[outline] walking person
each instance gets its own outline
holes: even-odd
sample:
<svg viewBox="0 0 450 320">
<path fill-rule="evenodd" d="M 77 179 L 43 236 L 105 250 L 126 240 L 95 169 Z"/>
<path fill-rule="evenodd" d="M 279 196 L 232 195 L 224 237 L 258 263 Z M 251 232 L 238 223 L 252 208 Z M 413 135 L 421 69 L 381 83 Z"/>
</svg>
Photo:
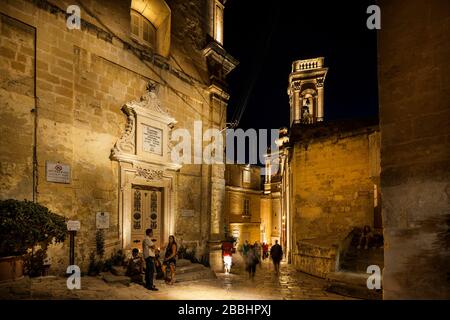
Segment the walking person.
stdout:
<svg viewBox="0 0 450 320">
<path fill-rule="evenodd" d="M 247 270 L 249 274 L 249 278 L 253 280 L 255 276 L 256 270 L 256 266 L 259 262 L 258 258 L 256 254 L 254 245 L 250 245 L 247 253 L 246 262 L 247 266 Z"/>
<path fill-rule="evenodd" d="M 153 234 L 152 229 L 146 229 L 146 235 L 143 242 L 143 255 L 146 263 L 145 278 L 145 286 L 148 290 L 155 291 L 159 291 L 153 284 L 153 277 L 155 269 L 154 261 L 155 257 L 155 245 L 151 238 Z"/>
<path fill-rule="evenodd" d="M 245 240 L 245 241 L 242 248 L 242 252 L 244 257 L 246 257 L 249 249 L 249 244 L 247 240 Z"/>
<path fill-rule="evenodd" d="M 267 258 L 268 256 L 268 244 L 265 242 L 264 241 L 262 246 L 263 250 L 263 260 Z"/>
<path fill-rule="evenodd" d="M 271 247 L 270 253 L 274 266 L 276 275 L 279 275 L 280 262 L 281 262 L 283 255 L 283 251 L 281 245 L 278 244 L 278 240 L 275 240 L 275 244 Z"/>
<path fill-rule="evenodd" d="M 255 241 L 254 246 L 255 253 L 257 258 L 257 265 L 258 263 L 261 269 L 262 266 L 262 262 L 261 258 L 262 254 L 262 248 L 258 241 Z"/>
<path fill-rule="evenodd" d="M 168 284 L 173 285 L 175 282 L 175 274 L 176 262 L 177 248 L 177 244 L 173 235 L 172 235 L 170 236 L 169 237 L 169 241 L 165 251 L 165 257 L 163 263 L 162 270 L 164 275 L 166 275 L 166 268 L 170 268 L 170 278 L 168 277 L 165 278 L 165 282 Z"/>
</svg>

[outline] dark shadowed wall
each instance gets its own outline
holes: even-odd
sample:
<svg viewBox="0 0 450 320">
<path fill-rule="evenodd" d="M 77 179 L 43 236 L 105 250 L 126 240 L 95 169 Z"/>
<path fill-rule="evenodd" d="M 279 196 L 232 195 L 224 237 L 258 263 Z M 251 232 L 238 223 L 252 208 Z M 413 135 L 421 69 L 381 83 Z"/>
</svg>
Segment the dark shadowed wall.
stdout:
<svg viewBox="0 0 450 320">
<path fill-rule="evenodd" d="M 379 34 L 379 78 L 381 145 L 381 188 L 382 192 L 385 245 L 385 266 L 383 275 L 384 299 L 450 298 L 450 130 L 450 2 L 446 0 L 420 1 L 381 1 L 381 30 Z"/>
</svg>

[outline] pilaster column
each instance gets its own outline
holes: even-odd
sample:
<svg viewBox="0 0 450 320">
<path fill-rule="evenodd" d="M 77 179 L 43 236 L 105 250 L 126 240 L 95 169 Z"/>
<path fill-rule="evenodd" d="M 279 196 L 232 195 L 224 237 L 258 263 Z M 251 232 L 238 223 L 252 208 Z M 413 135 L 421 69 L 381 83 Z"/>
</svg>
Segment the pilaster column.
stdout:
<svg viewBox="0 0 450 320">
<path fill-rule="evenodd" d="M 318 105 L 317 106 L 317 121 L 323 121 L 324 109 L 324 90 L 323 83 L 318 83 L 317 85 L 318 97 L 317 101 Z"/>
<path fill-rule="evenodd" d="M 293 123 L 297 123 L 299 122 L 301 117 L 301 113 L 302 99 L 300 95 L 300 91 L 296 90 L 295 90 L 293 94 L 294 96 L 293 102 L 294 112 L 294 119 Z"/>
</svg>

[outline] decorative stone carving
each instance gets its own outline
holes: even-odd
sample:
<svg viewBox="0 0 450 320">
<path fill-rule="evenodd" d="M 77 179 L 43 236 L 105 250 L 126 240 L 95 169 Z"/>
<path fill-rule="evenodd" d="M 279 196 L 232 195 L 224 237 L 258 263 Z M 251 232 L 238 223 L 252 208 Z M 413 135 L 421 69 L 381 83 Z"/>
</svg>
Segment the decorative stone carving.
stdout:
<svg viewBox="0 0 450 320">
<path fill-rule="evenodd" d="M 155 92 L 156 88 L 155 84 L 151 83 L 150 82 L 147 86 L 145 94 L 141 97 L 139 101 L 133 101 L 126 105 L 137 106 L 144 108 L 149 110 L 148 111 L 157 113 L 170 117 L 170 116 L 166 109 L 162 106 L 161 102 L 157 96 Z"/>
<path fill-rule="evenodd" d="M 135 122 L 136 115 L 134 109 L 128 105 L 124 105 L 121 110 L 127 115 L 127 123 L 124 134 L 122 136 L 116 143 L 111 151 L 111 155 L 114 159 L 114 157 L 121 153 L 135 154 L 135 135 L 136 131 Z"/>
<path fill-rule="evenodd" d="M 161 180 L 163 177 L 163 170 L 152 169 L 148 169 L 140 167 L 137 167 L 136 170 L 136 176 L 139 176 L 144 178 L 149 181 L 154 180 Z"/>
<path fill-rule="evenodd" d="M 325 86 L 324 85 L 324 77 L 320 77 L 315 80 L 317 81 L 316 84 L 317 88 Z"/>
<path fill-rule="evenodd" d="M 295 90 L 300 90 L 301 88 L 301 81 L 295 81 L 293 82 L 292 83 L 292 88 Z"/>
<path fill-rule="evenodd" d="M 110 158 L 117 161 L 138 164 L 154 166 L 161 166 L 162 169 L 178 170 L 182 165 L 170 162 L 171 138 L 171 132 L 176 122 L 163 105 L 156 93 L 156 87 L 154 83 L 148 83 L 146 91 L 139 100 L 126 103 L 121 109 L 127 117 L 127 123 L 124 131 L 111 150 Z M 153 132 L 158 132 L 157 140 L 148 141 L 149 137 L 148 128 L 152 128 Z M 148 147 L 151 141 L 156 143 L 157 152 L 153 152 Z"/>
</svg>

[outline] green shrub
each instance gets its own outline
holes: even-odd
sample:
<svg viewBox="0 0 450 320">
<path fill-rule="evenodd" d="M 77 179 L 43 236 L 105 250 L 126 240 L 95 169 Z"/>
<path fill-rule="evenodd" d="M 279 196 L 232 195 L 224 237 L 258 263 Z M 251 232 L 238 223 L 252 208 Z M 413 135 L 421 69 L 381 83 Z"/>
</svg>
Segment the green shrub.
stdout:
<svg viewBox="0 0 450 320">
<path fill-rule="evenodd" d="M 28 249 L 32 249 L 39 244 L 45 252 L 50 243 L 54 240 L 57 242 L 61 242 L 65 240 L 67 230 L 65 218 L 52 212 L 47 208 L 39 204 L 27 200 L 21 201 L 10 199 L 6 200 L 0 200 L 0 257 L 23 255 Z"/>
<path fill-rule="evenodd" d="M 24 269 L 29 276 L 32 277 L 36 277 L 41 276 L 45 268 L 44 267 L 44 261 L 47 255 L 45 250 L 39 248 L 36 252 L 32 252 L 25 255 L 24 258 Z"/>
<path fill-rule="evenodd" d="M 102 229 L 98 229 L 96 233 L 96 250 L 98 256 L 103 257 L 105 250 L 105 239 L 104 234 Z"/>
<path fill-rule="evenodd" d="M 67 230 L 65 218 L 52 212 L 47 208 L 39 204 L 27 200 L 21 201 L 11 199 L 6 200 L 0 200 L 0 257 L 15 256 L 24 256 L 24 263 L 25 273 L 31 276 L 41 276 L 45 270 L 44 263 L 48 246 L 52 241 L 61 242 L 65 240 Z M 41 247 L 35 252 L 35 246 Z"/>
<path fill-rule="evenodd" d="M 104 263 L 102 260 L 98 260 L 97 261 L 95 252 L 92 252 L 90 256 L 90 261 L 88 269 L 88 275 L 92 276 L 96 276 L 97 275 L 104 270 Z"/>
</svg>

